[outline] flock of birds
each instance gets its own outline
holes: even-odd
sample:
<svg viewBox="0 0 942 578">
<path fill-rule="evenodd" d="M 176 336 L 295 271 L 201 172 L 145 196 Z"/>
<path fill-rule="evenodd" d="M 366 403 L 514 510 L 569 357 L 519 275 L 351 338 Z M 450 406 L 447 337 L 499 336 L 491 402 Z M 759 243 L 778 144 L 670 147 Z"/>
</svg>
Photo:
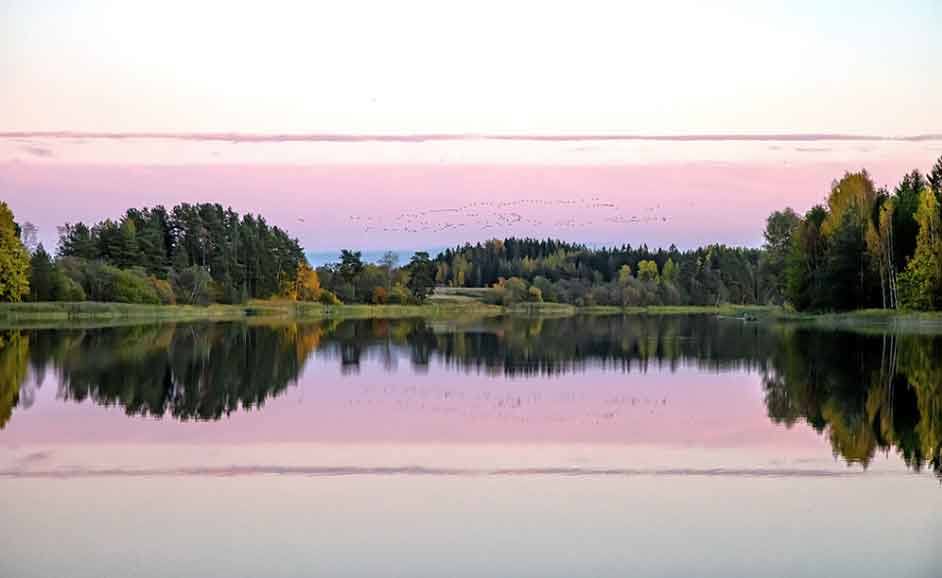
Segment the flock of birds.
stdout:
<svg viewBox="0 0 942 578">
<path fill-rule="evenodd" d="M 603 425 L 607 423 L 612 424 L 643 414 L 656 415 L 667 408 L 668 397 L 659 398 L 619 394 L 606 396 L 592 396 L 580 391 L 570 391 L 515 393 L 483 391 L 468 391 L 448 389 L 388 385 L 384 386 L 362 386 L 357 396 L 348 398 L 344 404 L 351 409 L 380 409 L 411 413 L 445 414 L 470 421 L 508 422 L 521 424 L 538 423 Z"/>
<path fill-rule="evenodd" d="M 483 232 L 496 229 L 506 230 L 513 227 L 551 227 L 555 229 L 572 229 L 608 223 L 623 225 L 668 223 L 670 218 L 661 214 L 661 205 L 647 207 L 639 214 L 624 214 L 616 203 L 604 200 L 599 197 L 550 200 L 544 199 L 522 199 L 507 201 L 476 201 L 459 206 L 400 213 L 393 217 L 351 215 L 348 220 L 354 225 L 361 226 L 364 233 L 376 232 L 395 233 L 438 233 L 458 229 Z M 565 211 L 565 217 L 558 216 L 561 208 Z"/>
</svg>

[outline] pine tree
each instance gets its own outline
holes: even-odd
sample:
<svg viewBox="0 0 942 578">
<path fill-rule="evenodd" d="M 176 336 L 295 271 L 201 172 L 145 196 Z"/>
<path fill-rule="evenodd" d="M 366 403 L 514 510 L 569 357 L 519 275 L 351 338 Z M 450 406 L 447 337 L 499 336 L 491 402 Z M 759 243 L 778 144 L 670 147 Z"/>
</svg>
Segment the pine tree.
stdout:
<svg viewBox="0 0 942 578">
<path fill-rule="evenodd" d="M 54 266 L 49 255 L 45 250 L 42 244 L 40 243 L 33 254 L 30 260 L 30 300 L 36 302 L 53 301 L 54 270 Z"/>
</svg>

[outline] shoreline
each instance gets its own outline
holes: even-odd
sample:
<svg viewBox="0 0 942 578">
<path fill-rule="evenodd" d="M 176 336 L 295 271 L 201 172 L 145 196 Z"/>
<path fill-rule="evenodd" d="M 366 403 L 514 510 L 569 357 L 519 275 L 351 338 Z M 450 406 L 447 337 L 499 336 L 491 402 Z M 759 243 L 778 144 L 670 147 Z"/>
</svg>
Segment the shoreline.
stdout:
<svg viewBox="0 0 942 578">
<path fill-rule="evenodd" d="M 5 328 L 69 325 L 105 321 L 127 323 L 140 323 L 170 321 L 236 321 L 241 320 L 270 321 L 311 321 L 325 319 L 390 319 L 423 318 L 439 320 L 470 319 L 503 316 L 542 317 L 568 317 L 580 315 L 715 315 L 745 322 L 781 322 L 844 329 L 867 329 L 942 332 L 942 312 L 903 312 L 891 310 L 865 310 L 836 313 L 800 313 L 773 306 L 755 306 L 751 305 L 616 307 L 612 306 L 577 306 L 555 303 L 524 303 L 507 306 L 491 305 L 472 300 L 454 301 L 437 299 L 421 305 L 377 305 L 359 304 L 327 306 L 323 304 L 272 300 L 257 300 L 239 305 L 149 305 L 102 302 L 56 302 L 0 303 L 0 327 Z"/>
</svg>

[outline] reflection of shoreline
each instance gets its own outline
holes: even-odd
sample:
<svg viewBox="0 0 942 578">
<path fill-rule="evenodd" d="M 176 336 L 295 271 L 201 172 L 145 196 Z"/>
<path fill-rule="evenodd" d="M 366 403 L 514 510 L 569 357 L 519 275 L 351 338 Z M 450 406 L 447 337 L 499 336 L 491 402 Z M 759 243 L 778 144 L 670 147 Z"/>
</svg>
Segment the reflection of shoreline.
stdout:
<svg viewBox="0 0 942 578">
<path fill-rule="evenodd" d="M 320 364 L 337 362 L 343 375 L 358 374 L 365 360 L 375 362 L 384 391 L 360 397 L 348 391 L 347 405 L 318 417 L 324 424 L 358 415 L 390 420 L 405 432 L 422 422 L 492 428 L 507 423 L 526 435 L 551 426 L 562 432 L 619 431 L 638 439 L 672 423 L 661 415 L 691 416 L 696 424 L 701 412 L 689 404 L 676 410 L 666 391 L 631 389 L 596 398 L 586 394 L 602 390 L 575 387 L 573 382 L 560 392 L 547 377 L 580 375 L 590 370 L 600 375 L 651 374 L 632 386 L 655 383 L 654 375 L 691 367 L 704 374 L 757 373 L 762 379 L 768 418 L 779 424 L 808 423 L 846 462 L 868 465 L 878 451 L 895 450 L 911 468 L 942 471 L 942 338 L 922 335 L 871 335 L 813 330 L 792 325 L 775 326 L 737 323 L 703 316 L 605 317 L 527 318 L 512 317 L 478 320 L 470 328 L 440 327 L 420 319 L 340 321 L 275 325 L 231 323 L 166 324 L 89 330 L 3 332 L 4 345 L 0 352 L 0 415 L 8 419 L 15 405 L 26 403 L 20 388 L 29 370 L 38 376 L 52 367 L 58 374 L 60 399 L 119 407 L 128 415 L 168 417 L 178 421 L 215 421 L 249 409 L 258 409 L 296 383 L 315 351 Z M 466 391 L 437 387 L 426 391 L 388 373 L 406 359 L 412 372 L 402 378 L 414 381 L 431 369 L 499 377 L 507 391 Z M 528 384 L 509 378 L 533 378 Z"/>
</svg>

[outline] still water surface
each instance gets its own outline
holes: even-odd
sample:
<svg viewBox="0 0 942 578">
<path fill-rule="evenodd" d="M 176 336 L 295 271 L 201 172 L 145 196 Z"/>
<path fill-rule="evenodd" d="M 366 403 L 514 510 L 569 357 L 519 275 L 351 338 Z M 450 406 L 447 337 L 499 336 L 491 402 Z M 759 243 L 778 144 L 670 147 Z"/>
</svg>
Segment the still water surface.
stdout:
<svg viewBox="0 0 942 578">
<path fill-rule="evenodd" d="M 823 331 L 795 325 L 750 324 L 710 316 L 610 317 L 547 319 L 504 318 L 462 322 L 382 320 L 297 324 L 210 323 L 0 331 L 0 531 L 2 576 L 853 576 L 939 576 L 942 560 L 942 338 L 928 335 Z"/>
</svg>

